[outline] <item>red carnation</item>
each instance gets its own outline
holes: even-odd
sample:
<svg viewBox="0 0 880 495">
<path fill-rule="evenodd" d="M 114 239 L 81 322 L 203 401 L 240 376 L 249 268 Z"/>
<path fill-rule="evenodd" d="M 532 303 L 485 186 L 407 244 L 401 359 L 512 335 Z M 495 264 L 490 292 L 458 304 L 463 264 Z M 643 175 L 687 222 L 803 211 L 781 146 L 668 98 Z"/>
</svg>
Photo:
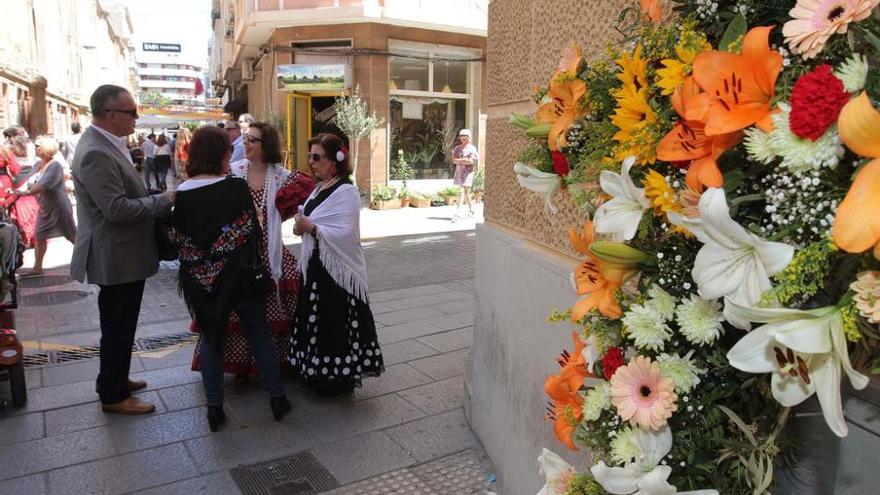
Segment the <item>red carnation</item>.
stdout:
<svg viewBox="0 0 880 495">
<path fill-rule="evenodd" d="M 843 107 L 849 100 L 849 94 L 845 91 L 843 83 L 838 78 L 834 76 L 829 65 L 823 64 L 800 78 L 794 85 L 790 99 L 791 109 L 789 120 L 791 131 L 799 137 L 815 141 L 821 137 L 829 126 L 837 121 L 838 115 Z"/>
<path fill-rule="evenodd" d="M 601 364 L 603 372 L 603 376 L 608 380 L 612 378 L 618 368 L 624 365 L 624 359 L 622 350 L 618 347 L 610 347 L 606 354 L 601 360 Z"/>
<path fill-rule="evenodd" d="M 563 153 L 558 151 L 552 151 L 551 154 L 552 164 L 554 172 L 561 177 L 565 177 L 569 172 L 569 164 L 567 159 Z"/>
</svg>

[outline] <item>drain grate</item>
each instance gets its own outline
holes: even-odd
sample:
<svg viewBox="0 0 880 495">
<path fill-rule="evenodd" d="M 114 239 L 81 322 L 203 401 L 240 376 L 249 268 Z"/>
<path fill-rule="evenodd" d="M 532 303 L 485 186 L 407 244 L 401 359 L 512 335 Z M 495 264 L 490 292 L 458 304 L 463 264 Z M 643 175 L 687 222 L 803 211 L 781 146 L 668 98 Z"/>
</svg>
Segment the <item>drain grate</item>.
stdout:
<svg viewBox="0 0 880 495">
<path fill-rule="evenodd" d="M 64 363 L 99 357 L 100 349 L 99 347 L 78 347 L 62 351 L 55 351 L 51 353 L 53 356 L 53 362 L 58 363 Z"/>
<path fill-rule="evenodd" d="M 308 452 L 302 452 L 297 454 L 263 462 L 236 467 L 229 472 L 244 495 L 314 495 L 338 487 L 338 483 L 332 475 Z"/>
<path fill-rule="evenodd" d="M 155 351 L 182 344 L 195 343 L 198 339 L 198 335 L 191 332 L 185 332 L 187 333 L 172 334 L 146 338 L 138 339 L 136 343 L 139 349 L 143 351 Z"/>
<path fill-rule="evenodd" d="M 51 291 L 21 296 L 22 306 L 47 306 L 71 303 L 83 299 L 91 294 L 87 292 L 77 291 Z"/>
<path fill-rule="evenodd" d="M 56 286 L 69 283 L 73 280 L 69 276 L 63 275 L 45 275 L 41 276 L 20 278 L 18 281 L 19 287 L 27 289 L 42 288 Z"/>
<path fill-rule="evenodd" d="M 50 362 L 48 353 L 36 353 L 34 354 L 25 354 L 22 359 L 23 367 L 40 366 L 46 365 Z"/>
</svg>

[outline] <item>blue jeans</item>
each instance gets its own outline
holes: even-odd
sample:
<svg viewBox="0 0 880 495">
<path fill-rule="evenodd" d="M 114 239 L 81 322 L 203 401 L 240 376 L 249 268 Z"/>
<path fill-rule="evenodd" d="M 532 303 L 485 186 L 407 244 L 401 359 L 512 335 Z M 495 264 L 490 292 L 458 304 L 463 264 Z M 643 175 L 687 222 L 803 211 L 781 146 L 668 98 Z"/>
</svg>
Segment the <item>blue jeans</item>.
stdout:
<svg viewBox="0 0 880 495">
<path fill-rule="evenodd" d="M 151 177 L 154 177 L 155 174 L 154 169 L 154 158 L 148 157 L 144 157 L 144 177 L 148 193 L 151 189 Z"/>
<path fill-rule="evenodd" d="M 266 307 L 265 300 L 239 301 L 234 308 L 241 322 L 243 331 L 258 367 L 263 385 L 271 397 L 280 397 L 285 395 L 281 378 L 278 359 L 272 341 L 266 318 Z M 202 378 L 208 406 L 219 406 L 223 404 L 224 395 L 223 386 L 223 357 L 224 341 L 218 346 L 212 346 L 207 338 L 203 335 L 200 341 L 200 350 Z"/>
</svg>

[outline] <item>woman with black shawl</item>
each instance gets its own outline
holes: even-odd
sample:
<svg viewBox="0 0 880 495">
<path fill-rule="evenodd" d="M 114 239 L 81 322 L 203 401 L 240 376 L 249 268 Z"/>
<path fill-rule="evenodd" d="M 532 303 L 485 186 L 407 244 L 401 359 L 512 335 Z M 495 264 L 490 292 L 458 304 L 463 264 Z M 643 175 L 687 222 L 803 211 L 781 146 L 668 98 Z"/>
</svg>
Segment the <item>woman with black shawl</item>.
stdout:
<svg viewBox="0 0 880 495">
<path fill-rule="evenodd" d="M 268 275 L 258 256 L 261 228 L 246 181 L 228 176 L 231 147 L 227 134 L 219 128 L 208 126 L 197 129 L 192 138 L 186 169 L 189 179 L 178 187 L 172 224 L 179 244 L 179 288 L 196 323 L 202 331 L 200 346 L 202 379 L 207 401 L 209 428 L 215 432 L 225 420 L 223 408 L 223 349 L 230 312 L 235 310 L 243 324 L 244 332 L 261 374 L 263 383 L 270 395 L 270 405 L 275 419 L 280 420 L 291 408 L 284 391 L 266 319 L 266 284 Z"/>
</svg>

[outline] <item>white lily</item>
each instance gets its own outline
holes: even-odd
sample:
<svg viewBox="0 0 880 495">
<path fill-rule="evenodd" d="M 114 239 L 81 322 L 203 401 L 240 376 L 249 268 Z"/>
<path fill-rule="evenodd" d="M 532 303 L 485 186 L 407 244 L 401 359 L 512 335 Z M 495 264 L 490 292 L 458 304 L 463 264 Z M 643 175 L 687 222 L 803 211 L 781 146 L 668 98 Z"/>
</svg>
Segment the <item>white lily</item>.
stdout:
<svg viewBox="0 0 880 495">
<path fill-rule="evenodd" d="M 599 361 L 602 357 L 599 353 L 595 334 L 591 334 L 585 341 L 586 345 L 581 353 L 587 365 L 588 372 L 592 373 L 593 371 L 594 364 Z"/>
<path fill-rule="evenodd" d="M 595 480 L 608 492 L 615 495 L 674 495 L 678 493 L 694 495 L 718 495 L 717 490 L 702 490 L 683 492 L 678 492 L 676 487 L 668 483 L 667 479 L 673 470 L 668 466 L 658 464 L 668 454 L 672 446 L 672 435 L 670 427 L 666 426 L 660 430 L 656 431 L 650 430 L 636 429 L 634 440 L 638 454 L 635 462 L 628 463 L 623 467 L 608 467 L 602 460 L 590 469 Z"/>
<path fill-rule="evenodd" d="M 779 308 L 756 308 L 743 306 L 735 303 L 727 303 L 738 318 L 764 324 L 746 335 L 728 352 L 727 357 L 731 365 L 740 370 L 752 373 L 772 373 L 771 384 L 773 397 L 784 406 L 789 407 L 799 404 L 815 393 L 819 401 L 825 420 L 833 432 L 843 438 L 848 432 L 841 405 L 841 367 L 848 376 L 854 389 L 864 389 L 868 383 L 867 377 L 853 369 L 849 358 L 840 308 L 835 306 L 806 310 Z"/>
<path fill-rule="evenodd" d="M 637 188 L 628 173 L 635 162 L 635 157 L 631 156 L 623 160 L 620 174 L 609 171 L 602 171 L 600 175 L 600 186 L 605 193 L 614 197 L 603 204 L 596 210 L 594 218 L 595 232 L 622 236 L 622 240 L 630 240 L 635 236 L 644 211 L 651 207 L 650 203 L 645 194 L 644 188 Z"/>
<path fill-rule="evenodd" d="M 692 232 L 704 245 L 697 254 L 692 274 L 702 298 L 708 300 L 725 297 L 725 301 L 733 301 L 742 305 L 752 305 L 758 302 L 764 292 L 772 288 L 769 276 L 782 270 L 790 263 L 794 253 L 793 247 L 783 243 L 767 241 L 748 231 L 731 218 L 723 189 L 710 187 L 702 196 L 699 202 L 700 218 L 689 218 L 671 211 L 667 215 L 669 221 Z M 738 317 L 729 311 L 729 304 L 725 303 L 724 316 L 727 321 L 741 329 L 750 329 L 749 321 Z"/>
<path fill-rule="evenodd" d="M 536 495 L 565 495 L 571 480 L 575 473 L 575 469 L 557 454 L 545 448 L 537 459 L 541 473 L 546 476 L 546 483 Z"/>
<path fill-rule="evenodd" d="M 518 161 L 513 168 L 520 186 L 534 192 L 543 199 L 545 207 L 545 213 L 550 214 L 554 214 L 558 211 L 558 207 L 553 203 L 553 197 L 560 188 L 562 184 L 562 180 L 557 174 L 544 172 Z"/>
</svg>

